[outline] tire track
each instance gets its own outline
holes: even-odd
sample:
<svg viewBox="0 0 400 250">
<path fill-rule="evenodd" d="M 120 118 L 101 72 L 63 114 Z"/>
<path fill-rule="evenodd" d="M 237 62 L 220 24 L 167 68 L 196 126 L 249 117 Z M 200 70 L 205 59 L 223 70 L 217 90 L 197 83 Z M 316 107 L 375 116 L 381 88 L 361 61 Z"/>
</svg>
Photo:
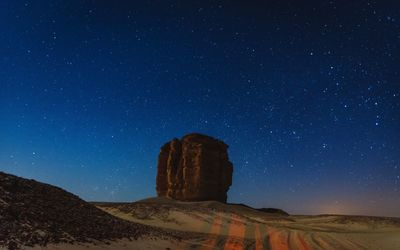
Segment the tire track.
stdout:
<svg viewBox="0 0 400 250">
<path fill-rule="evenodd" d="M 216 243 L 218 236 L 220 233 L 221 228 L 222 224 L 222 216 L 221 214 L 217 214 L 217 215 L 214 219 L 214 221 L 209 231 L 208 230 L 208 234 L 210 234 L 209 238 L 204 242 L 205 246 L 201 249 L 204 250 L 212 250 L 214 247 Z"/>
<path fill-rule="evenodd" d="M 317 248 L 322 249 L 329 249 L 327 250 L 334 249 L 341 249 L 346 250 L 344 249 L 351 250 L 360 250 L 368 249 L 356 242 L 352 241 L 348 239 L 338 239 L 330 235 L 316 235 L 312 234 L 310 238 L 311 240 Z"/>
<path fill-rule="evenodd" d="M 201 230 L 200 232 L 204 232 L 205 234 L 209 234 L 208 238 L 204 240 L 205 239 L 199 239 L 199 243 L 193 243 L 189 244 L 186 248 L 186 250 L 203 249 L 213 249 L 214 244 L 215 246 L 215 241 L 219 233 L 222 222 L 222 214 L 220 213 L 216 213 L 212 218 L 210 222 L 205 219 L 204 223 L 198 227 L 202 229 Z"/>
<path fill-rule="evenodd" d="M 264 224 L 260 225 L 259 226 L 261 236 L 262 244 L 264 250 L 270 250 L 272 249 L 270 245 L 270 237 L 268 233 L 267 232 L 267 226 Z"/>
<path fill-rule="evenodd" d="M 255 229 L 255 234 L 254 232 L 255 240 L 255 250 L 264 250 L 262 236 L 261 237 L 260 225 L 258 224 L 256 224 Z"/>
<path fill-rule="evenodd" d="M 315 246 L 316 244 L 317 248 L 322 249 L 331 249 L 331 248 L 330 244 L 325 241 L 324 239 L 319 236 L 315 236 L 313 233 L 311 236 L 311 240 L 314 244 Z"/>
<path fill-rule="evenodd" d="M 226 216 L 222 217 L 222 225 L 223 225 L 217 238 L 216 243 L 213 250 L 219 250 L 223 249 L 226 241 L 228 237 L 229 231 L 230 220 L 230 216 Z"/>
<path fill-rule="evenodd" d="M 272 250 L 289 250 L 289 239 L 288 234 L 277 229 L 273 228 L 268 228 L 267 231 L 269 236 L 269 240 L 270 246 Z"/>
<path fill-rule="evenodd" d="M 310 248 L 301 234 L 297 231 L 291 231 L 293 230 L 289 231 L 289 243 L 290 249 L 306 250 L 310 250 Z"/>
<path fill-rule="evenodd" d="M 229 234 L 228 238 L 225 243 L 224 248 L 224 250 L 243 250 L 244 248 L 245 227 L 246 227 L 242 220 L 240 219 L 242 218 L 237 215 L 232 213 L 231 216 L 231 222 L 229 226 Z"/>
<path fill-rule="evenodd" d="M 304 238 L 300 236 L 298 236 L 298 240 L 299 240 L 304 250 L 311 250 L 311 249 L 307 243 L 306 242 Z"/>
</svg>

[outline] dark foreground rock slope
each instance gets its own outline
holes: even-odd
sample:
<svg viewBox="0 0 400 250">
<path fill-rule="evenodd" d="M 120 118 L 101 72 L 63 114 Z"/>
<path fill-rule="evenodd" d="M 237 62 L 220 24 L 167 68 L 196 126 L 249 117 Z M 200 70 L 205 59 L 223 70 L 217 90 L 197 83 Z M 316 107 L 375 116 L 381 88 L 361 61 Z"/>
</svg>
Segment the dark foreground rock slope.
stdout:
<svg viewBox="0 0 400 250">
<path fill-rule="evenodd" d="M 227 150 L 228 146 L 224 142 L 205 135 L 197 134 L 190 134 L 185 136 L 181 140 L 174 139 L 162 146 L 158 159 L 158 168 L 156 188 L 158 196 L 163 197 L 167 197 L 183 201 L 197 201 L 214 200 L 222 202 L 226 202 L 227 198 L 227 192 L 232 182 L 232 176 L 233 168 L 232 164 L 229 160 Z"/>
<path fill-rule="evenodd" d="M 82 200 L 78 197 L 59 188 L 32 180 L 28 180 L 0 172 L 0 248 L 17 249 L 24 246 L 45 245 L 49 243 L 57 243 L 90 242 L 100 240 L 109 240 L 123 238 L 128 238 L 135 239 L 148 231 L 147 227 L 118 219 L 88 203 Z"/>
</svg>

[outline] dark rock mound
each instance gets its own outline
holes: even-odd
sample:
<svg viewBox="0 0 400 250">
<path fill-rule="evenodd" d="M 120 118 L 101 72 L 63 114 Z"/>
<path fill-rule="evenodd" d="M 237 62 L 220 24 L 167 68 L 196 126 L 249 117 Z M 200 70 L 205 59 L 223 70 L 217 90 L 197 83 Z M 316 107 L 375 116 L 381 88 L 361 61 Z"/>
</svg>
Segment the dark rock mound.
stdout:
<svg viewBox="0 0 400 250">
<path fill-rule="evenodd" d="M 281 209 L 273 208 L 254 208 L 245 204 L 241 203 L 235 204 L 237 203 L 232 203 L 229 205 L 234 205 L 239 206 L 246 207 L 246 208 L 258 211 L 271 214 L 283 215 L 284 216 L 289 216 L 289 213 L 288 213 Z"/>
<path fill-rule="evenodd" d="M 49 243 L 57 243 L 90 242 L 98 240 L 109 240 L 121 238 L 136 238 L 146 232 L 146 227 L 116 218 L 88 203 L 82 200 L 78 197 L 59 188 L 32 180 L 28 180 L 0 172 L 0 247 L 7 247 L 10 249 L 16 249 L 23 246 L 45 245 Z"/>
<path fill-rule="evenodd" d="M 289 213 L 288 213 L 281 209 L 273 208 L 258 208 L 260 209 L 255 209 L 262 212 L 277 214 L 282 215 L 289 216 Z"/>
<path fill-rule="evenodd" d="M 158 196 L 163 197 L 167 197 L 183 201 L 200 201 L 213 200 L 222 202 L 226 202 L 227 198 L 227 192 L 232 182 L 232 176 L 233 168 L 232 164 L 229 160 L 227 150 L 228 146 L 224 142 L 208 136 L 199 134 L 191 134 L 184 136 L 180 141 L 176 138 L 162 146 L 158 159 L 158 164 L 157 183 L 156 188 Z"/>
</svg>

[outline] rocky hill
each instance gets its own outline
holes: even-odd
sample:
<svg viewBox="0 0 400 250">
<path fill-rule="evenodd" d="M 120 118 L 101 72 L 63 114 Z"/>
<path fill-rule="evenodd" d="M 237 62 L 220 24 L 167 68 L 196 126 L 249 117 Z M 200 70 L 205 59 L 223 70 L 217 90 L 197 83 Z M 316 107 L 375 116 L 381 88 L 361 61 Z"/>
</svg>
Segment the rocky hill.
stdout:
<svg viewBox="0 0 400 250">
<path fill-rule="evenodd" d="M 32 180 L 24 179 L 1 172 L 0 173 L 0 248 L 5 247 L 9 249 L 17 249 L 23 246 L 30 246 L 39 245 L 44 246 L 50 243 L 63 243 L 88 242 L 126 238 L 135 239 L 151 230 L 148 227 L 116 218 L 107 213 L 84 201 L 78 197 L 59 188 Z"/>
</svg>

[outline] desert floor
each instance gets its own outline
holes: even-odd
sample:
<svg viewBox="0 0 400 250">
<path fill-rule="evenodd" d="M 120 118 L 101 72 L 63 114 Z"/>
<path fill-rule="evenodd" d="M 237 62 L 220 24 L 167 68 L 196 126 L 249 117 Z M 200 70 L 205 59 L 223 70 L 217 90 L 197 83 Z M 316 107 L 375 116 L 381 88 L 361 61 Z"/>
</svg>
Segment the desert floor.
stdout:
<svg viewBox="0 0 400 250">
<path fill-rule="evenodd" d="M 117 217 L 130 221 L 156 227 L 158 232 L 166 232 L 155 236 L 147 236 L 134 240 L 125 239 L 114 241 L 90 243 L 86 244 L 81 243 L 49 245 L 42 247 L 38 246 L 25 249 L 86 250 L 103 250 L 107 249 L 120 250 L 168 249 L 187 250 L 214 250 L 221 249 L 228 250 L 232 249 L 273 250 L 342 249 L 349 249 L 353 250 L 362 249 L 400 249 L 400 218 L 393 218 L 358 216 L 332 215 L 302 216 L 272 214 L 258 211 L 242 205 L 229 205 L 216 202 L 178 202 L 163 198 L 152 198 L 132 203 L 93 203 L 99 208 Z"/>
<path fill-rule="evenodd" d="M 183 235 L 181 241 L 163 240 L 140 240 L 136 242 L 124 243 L 132 246 L 128 249 L 254 249 L 258 250 L 313 249 L 400 249 L 400 219 L 396 218 L 369 217 L 363 216 L 322 215 L 316 216 L 285 216 L 260 212 L 240 205 L 228 205 L 216 202 L 179 202 L 156 198 L 133 203 L 110 203 L 96 204 L 103 210 L 123 219 L 179 232 Z"/>
</svg>

